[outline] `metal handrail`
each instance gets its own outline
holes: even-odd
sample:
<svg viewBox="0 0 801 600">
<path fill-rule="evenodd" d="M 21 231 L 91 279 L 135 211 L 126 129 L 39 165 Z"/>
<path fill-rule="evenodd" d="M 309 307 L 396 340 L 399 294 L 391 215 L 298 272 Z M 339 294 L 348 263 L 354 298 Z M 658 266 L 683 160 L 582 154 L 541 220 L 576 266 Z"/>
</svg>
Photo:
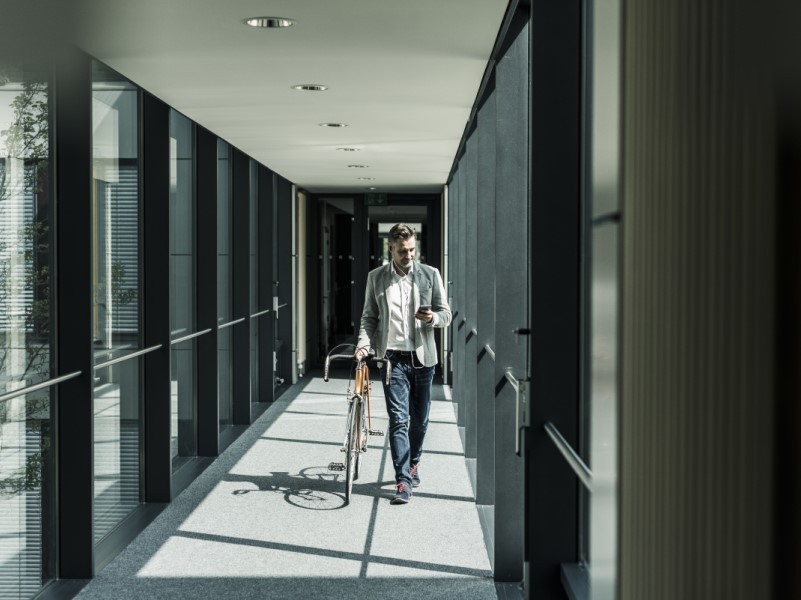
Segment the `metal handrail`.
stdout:
<svg viewBox="0 0 801 600">
<path fill-rule="evenodd" d="M 489 344 L 487 344 L 483 347 L 493 360 L 494 362 L 495 358 L 495 353 L 494 351 Z"/>
<path fill-rule="evenodd" d="M 162 348 L 162 344 L 158 344 L 123 356 L 100 363 L 94 365 L 94 369 L 97 370 L 105 368 L 146 354 Z"/>
<path fill-rule="evenodd" d="M 10 400 L 16 397 L 28 394 L 63 382 L 77 377 L 81 375 L 82 371 L 78 371 L 67 374 L 43 381 L 43 382 L 22 388 L 0 395 L 0 403 Z"/>
<path fill-rule="evenodd" d="M 271 309 L 268 309 L 261 311 L 251 315 L 250 316 L 251 319 L 259 317 L 271 312 Z"/>
<path fill-rule="evenodd" d="M 242 322 L 246 320 L 246 319 L 247 318 L 243 317 L 217 326 L 218 330 L 226 328 Z"/>
<path fill-rule="evenodd" d="M 213 328 L 208 328 L 201 331 L 193 333 L 183 337 L 174 339 L 170 341 L 170 344 L 173 345 L 204 335 L 211 332 Z"/>
<path fill-rule="evenodd" d="M 276 306 L 276 310 L 280 309 L 284 307 L 288 306 L 289 303 L 282 303 L 284 304 L 279 304 Z"/>
<path fill-rule="evenodd" d="M 592 491 L 592 472 L 564 438 L 555 426 L 551 422 L 547 422 L 544 427 L 549 436 L 575 473 L 588 490 Z"/>
</svg>

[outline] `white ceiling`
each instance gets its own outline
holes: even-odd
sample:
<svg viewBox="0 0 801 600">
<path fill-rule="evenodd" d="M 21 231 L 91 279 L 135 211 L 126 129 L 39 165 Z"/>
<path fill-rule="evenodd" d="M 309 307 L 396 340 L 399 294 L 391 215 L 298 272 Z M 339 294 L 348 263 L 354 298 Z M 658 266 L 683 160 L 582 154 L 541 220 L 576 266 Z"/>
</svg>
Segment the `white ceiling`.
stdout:
<svg viewBox="0 0 801 600">
<path fill-rule="evenodd" d="M 87 26 L 80 37 L 80 45 L 89 53 L 292 182 L 312 192 L 362 192 L 372 185 L 380 192 L 438 192 L 450 170 L 507 5 L 506 0 L 83 0 L 78 20 Z M 255 16 L 275 16 L 295 19 L 295 26 L 283 29 L 257 29 L 243 25 L 243 19 Z M 326 92 L 304 92 L 291 89 L 293 85 L 310 83 L 330 86 Z M 322 122 L 345 122 L 347 128 L 320 128 Z M 360 148 L 358 152 L 336 151 L 344 146 Z M 351 163 L 368 166 L 360 169 L 348 168 Z M 372 182 L 357 177 L 374 177 Z"/>
</svg>

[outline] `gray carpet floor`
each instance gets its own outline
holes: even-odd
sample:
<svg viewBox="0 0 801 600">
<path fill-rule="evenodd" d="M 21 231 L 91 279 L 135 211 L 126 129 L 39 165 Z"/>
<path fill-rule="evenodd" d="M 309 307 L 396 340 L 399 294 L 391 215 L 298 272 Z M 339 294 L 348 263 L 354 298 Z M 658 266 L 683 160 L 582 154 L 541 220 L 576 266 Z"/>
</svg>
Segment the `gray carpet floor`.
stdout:
<svg viewBox="0 0 801 600">
<path fill-rule="evenodd" d="M 420 468 L 422 483 L 408 505 L 390 505 L 395 483 L 387 437 L 372 437 L 349 506 L 344 501 L 344 474 L 328 471 L 329 462 L 345 462 L 339 449 L 344 439 L 347 382 L 343 377 L 326 383 L 319 377 L 308 376 L 285 393 L 77 596 L 82 600 L 172 599 L 191 598 L 326 598 L 497 599 L 451 401 L 446 399 L 442 386 L 435 386 L 425 452 Z M 372 428 L 388 429 L 381 385 L 373 382 Z"/>
</svg>

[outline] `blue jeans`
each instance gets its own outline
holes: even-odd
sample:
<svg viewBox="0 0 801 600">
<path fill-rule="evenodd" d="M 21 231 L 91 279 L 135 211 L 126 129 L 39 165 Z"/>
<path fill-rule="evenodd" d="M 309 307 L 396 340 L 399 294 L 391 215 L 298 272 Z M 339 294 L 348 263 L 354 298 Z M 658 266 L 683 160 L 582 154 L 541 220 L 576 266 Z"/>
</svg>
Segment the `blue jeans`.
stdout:
<svg viewBox="0 0 801 600">
<path fill-rule="evenodd" d="M 386 363 L 383 368 L 382 384 L 384 389 L 389 420 L 389 438 L 396 482 L 404 482 L 411 487 L 411 466 L 417 464 L 421 458 L 424 438 L 428 427 L 431 398 L 431 388 L 435 367 L 422 367 L 417 358 L 387 351 L 386 355 L 393 365 L 389 386 L 386 382 Z"/>
</svg>

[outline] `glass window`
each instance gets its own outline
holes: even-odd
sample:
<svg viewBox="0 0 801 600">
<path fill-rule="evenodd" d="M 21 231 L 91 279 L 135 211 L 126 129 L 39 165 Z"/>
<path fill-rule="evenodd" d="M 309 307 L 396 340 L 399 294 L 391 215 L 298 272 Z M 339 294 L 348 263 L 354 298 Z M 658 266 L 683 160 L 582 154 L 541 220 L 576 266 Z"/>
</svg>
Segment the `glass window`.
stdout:
<svg viewBox="0 0 801 600">
<path fill-rule="evenodd" d="M 195 281 L 195 247 L 194 142 L 194 130 L 192 121 L 172 110 L 170 116 L 170 294 L 171 336 L 173 340 L 178 340 L 194 333 L 196 328 Z M 197 455 L 196 394 L 195 390 L 196 356 L 196 342 L 192 339 L 171 345 L 171 454 L 174 468 L 178 468 L 186 458 Z"/>
<path fill-rule="evenodd" d="M 588 167 L 586 214 L 593 220 L 584 241 L 591 254 L 585 265 L 589 299 L 585 306 L 585 314 L 589 321 L 587 342 L 585 346 L 588 385 L 585 394 L 583 455 L 593 474 L 593 492 L 584 492 L 584 507 L 589 513 L 581 524 L 580 536 L 583 540 L 584 560 L 589 563 L 593 596 L 603 598 L 616 596 L 618 561 L 617 527 L 619 442 L 618 425 L 618 316 L 620 309 L 619 241 L 620 237 L 620 126 L 621 2 L 593 3 L 591 19 L 586 23 L 591 59 L 588 64 L 589 95 L 586 99 L 591 142 L 585 147 Z"/>
<path fill-rule="evenodd" d="M 139 350 L 140 266 L 140 221 L 138 107 L 138 92 L 135 86 L 98 63 L 94 63 L 92 89 L 92 145 L 93 191 L 92 195 L 93 243 L 92 277 L 93 285 L 93 330 L 96 364 Z M 95 370 L 94 419 L 95 539 L 99 540 L 139 504 L 140 403 L 139 357 Z"/>
<path fill-rule="evenodd" d="M 51 316 L 53 309 L 50 290 L 51 258 L 49 104 L 47 76 L 27 68 L 0 62 L 0 395 L 40 382 L 51 377 Z M 51 451 L 52 408 L 50 390 L 42 390 L 0 401 L 0 598 L 32 598 L 54 574 L 55 538 L 54 472 Z"/>
<path fill-rule="evenodd" d="M 50 221 L 48 96 L 46 80 L 0 64 L 0 394 L 48 379 L 50 372 Z"/>
<path fill-rule="evenodd" d="M 231 208 L 232 210 L 230 168 L 231 160 L 230 145 L 218 139 L 217 152 L 217 275 L 218 326 L 228 323 L 232 320 L 232 263 Z M 219 420 L 221 429 L 233 423 L 232 385 L 231 375 L 232 369 L 232 328 L 226 327 L 218 330 L 218 384 Z"/>
</svg>

